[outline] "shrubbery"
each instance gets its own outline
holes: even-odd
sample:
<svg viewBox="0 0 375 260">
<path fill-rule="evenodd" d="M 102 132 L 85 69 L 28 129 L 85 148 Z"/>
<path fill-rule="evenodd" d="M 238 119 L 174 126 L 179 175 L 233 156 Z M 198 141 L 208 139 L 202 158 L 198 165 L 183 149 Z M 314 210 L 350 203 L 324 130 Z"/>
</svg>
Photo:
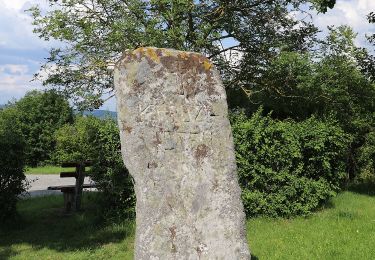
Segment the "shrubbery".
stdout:
<svg viewBox="0 0 375 260">
<path fill-rule="evenodd" d="M 25 143 L 22 134 L 19 129 L 19 123 L 16 116 L 16 112 L 12 109 L 6 109 L 0 112 L 0 187 L 0 223 L 4 224 L 13 218 L 16 212 L 16 205 L 19 195 L 26 190 L 27 185 L 26 178 L 24 174 L 24 161 Z"/>
<path fill-rule="evenodd" d="M 242 188 L 242 196 L 245 209 L 248 217 L 263 215 L 274 217 L 279 216 L 288 217 L 296 215 L 306 215 L 318 207 L 325 201 L 336 193 L 346 178 L 345 160 L 350 137 L 332 121 L 322 122 L 313 117 L 302 122 L 295 122 L 291 120 L 281 121 L 274 120 L 269 116 L 262 116 L 262 111 L 258 110 L 250 119 L 243 113 L 234 113 L 231 118 L 235 143 L 240 184 Z"/>
<path fill-rule="evenodd" d="M 98 134 L 98 130 L 102 121 L 94 117 L 87 117 L 77 116 L 75 120 L 74 124 L 68 124 L 64 125 L 56 131 L 55 137 L 56 143 L 56 149 L 53 155 L 54 160 L 60 163 L 67 161 L 84 161 L 89 159 L 93 159 L 95 149 L 97 149 L 95 142 Z"/>
<path fill-rule="evenodd" d="M 335 195 L 347 178 L 346 169 L 346 158 L 351 137 L 347 134 L 332 120 L 321 121 L 313 117 L 301 122 L 297 122 L 290 120 L 279 121 L 267 116 L 261 116 L 263 111 L 259 110 L 249 118 L 243 113 L 233 113 L 231 117 L 241 186 L 243 191 L 242 196 L 247 216 L 251 217 L 259 215 L 288 217 L 298 215 L 305 215 L 317 208 L 330 197 Z M 74 124 L 64 126 L 58 130 L 56 135 L 57 145 L 56 158 L 61 161 L 68 160 L 93 160 L 94 164 L 90 173 L 102 192 L 102 213 L 106 219 L 119 219 L 134 213 L 134 207 L 135 199 L 132 180 L 123 163 L 121 155 L 119 131 L 116 122 L 110 118 L 103 120 L 92 117 L 77 117 Z"/>
<path fill-rule="evenodd" d="M 368 133 L 365 137 L 364 145 L 360 147 L 358 156 L 359 168 L 359 173 L 355 181 L 361 183 L 374 183 L 375 185 L 375 131 L 374 133 L 373 131 Z"/>
<path fill-rule="evenodd" d="M 73 125 L 66 125 L 59 129 L 56 134 L 57 146 L 55 157 L 58 161 L 73 160 L 92 160 L 94 164 L 90 172 L 92 178 L 102 193 L 101 199 L 102 211 L 103 216 L 108 219 L 111 218 L 119 219 L 134 215 L 135 196 L 134 195 L 132 179 L 122 161 L 119 131 L 117 124 L 112 118 L 101 119 L 90 117 L 78 117 Z"/>
</svg>

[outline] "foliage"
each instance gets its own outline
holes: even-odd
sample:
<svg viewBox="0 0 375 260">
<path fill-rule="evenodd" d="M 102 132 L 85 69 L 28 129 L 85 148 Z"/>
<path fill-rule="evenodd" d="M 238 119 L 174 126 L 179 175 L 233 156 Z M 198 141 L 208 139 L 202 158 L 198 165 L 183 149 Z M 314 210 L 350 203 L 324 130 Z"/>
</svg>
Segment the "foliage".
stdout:
<svg viewBox="0 0 375 260">
<path fill-rule="evenodd" d="M 55 142 L 54 135 L 56 130 L 66 123 L 73 121 L 73 113 L 68 101 L 55 91 L 52 90 L 43 92 L 35 91 L 28 92 L 23 98 L 11 105 L 17 112 L 17 117 L 20 123 L 20 128 L 27 145 L 26 154 L 26 163 L 31 166 L 35 166 L 41 163 L 51 161 L 51 155 L 55 148 Z"/>
<path fill-rule="evenodd" d="M 276 0 L 272 1 L 246 0 L 235 1 L 211 0 L 194 1 L 190 0 L 96 0 L 92 1 L 82 0 L 48 0 L 52 10 L 44 13 L 37 5 L 29 10 L 34 19 L 35 33 L 45 40 L 55 39 L 64 43 L 64 47 L 51 49 L 48 61 L 43 67 L 48 70 L 48 79 L 43 83 L 62 89 L 66 94 L 75 99 L 75 103 L 82 107 L 99 107 L 103 102 L 102 97 L 113 91 L 112 73 L 107 70 L 109 65 L 117 61 L 122 51 L 143 46 L 151 46 L 193 51 L 204 53 L 214 61 L 219 68 L 228 86 L 249 89 L 256 84 L 264 72 L 270 60 L 278 54 L 280 49 L 291 51 L 309 49 L 317 31 L 313 25 L 305 20 L 299 21 L 289 15 L 290 11 L 298 10 L 301 5 L 311 2 L 317 8 L 323 11 L 334 4 L 334 0 Z M 239 53 L 243 53 L 239 62 L 237 62 Z"/>
<path fill-rule="evenodd" d="M 58 130 L 56 136 L 57 144 L 56 157 L 59 161 L 72 160 L 92 160 L 94 164 L 91 168 L 90 175 L 98 187 L 103 193 L 102 200 L 103 211 L 102 211 L 104 218 L 113 218 L 120 219 L 125 216 L 133 216 L 134 206 L 134 195 L 132 179 L 129 174 L 122 161 L 119 132 L 116 122 L 110 118 L 100 119 L 88 116 L 89 117 L 78 117 L 73 125 L 66 125 Z"/>
<path fill-rule="evenodd" d="M 334 114 L 344 128 L 350 132 L 356 131 L 363 126 L 361 124 L 366 121 L 371 123 L 373 115 L 367 112 L 375 111 L 375 105 L 373 101 L 375 97 L 375 88 L 373 83 L 366 74 L 362 73 L 357 58 L 364 54 L 362 49 L 356 48 L 354 44 L 355 35 L 350 28 L 344 26 L 337 28 L 331 28 L 331 32 L 321 46 L 319 52 L 313 53 L 281 52 L 279 56 L 272 61 L 267 72 L 262 80 L 262 88 L 254 90 L 253 102 L 263 104 L 266 111 L 274 111 L 273 116 L 281 119 L 290 117 L 299 120 L 307 118 L 314 114 L 320 117 L 324 117 Z"/>
<path fill-rule="evenodd" d="M 266 113 L 272 111 L 272 117 L 283 120 L 289 118 L 299 121 L 304 120 L 312 116 L 322 119 L 333 116 L 339 123 L 345 132 L 353 136 L 347 160 L 347 169 L 352 180 L 359 172 L 357 157 L 358 150 L 364 143 L 364 137 L 375 125 L 375 94 L 374 69 L 370 54 L 365 49 L 356 47 L 354 41 L 356 34 L 348 26 L 341 26 L 337 28 L 331 27 L 329 35 L 319 43 L 315 52 L 302 53 L 296 52 L 281 52 L 277 58 L 273 59 L 262 79 L 260 87 L 255 87 L 250 98 L 252 102 L 247 107 L 250 112 L 255 112 L 261 103 Z"/>
<path fill-rule="evenodd" d="M 360 172 L 358 176 L 356 181 L 363 183 L 375 183 L 375 132 L 371 130 L 365 137 L 364 145 L 360 147 L 358 155 L 358 159 Z"/>
<path fill-rule="evenodd" d="M 323 13 L 327 12 L 328 8 L 332 9 L 336 3 L 336 0 L 313 0 L 312 2 L 315 6 L 318 11 Z"/>
<path fill-rule="evenodd" d="M 85 161 L 93 158 L 93 154 L 97 148 L 92 142 L 96 140 L 97 133 L 100 125 L 101 121 L 94 117 L 89 117 L 77 116 L 75 119 L 74 124 L 68 124 L 64 125 L 56 131 L 55 137 L 56 141 L 56 150 L 54 156 L 55 161 L 60 163 L 68 161 Z"/>
<path fill-rule="evenodd" d="M 337 192 L 345 179 L 345 159 L 350 137 L 334 122 L 327 120 L 326 122 L 320 121 L 313 117 L 298 123 L 290 120 L 286 121 L 273 120 L 270 115 L 262 116 L 260 109 L 250 118 L 246 117 L 244 113 L 233 113 L 232 118 L 232 124 L 236 149 L 236 153 L 240 183 L 243 191 L 242 196 L 247 216 L 252 217 L 257 215 L 290 217 L 296 215 L 306 215 L 318 207 Z"/>
<path fill-rule="evenodd" d="M 105 217 L 107 219 L 118 221 L 125 217 L 134 217 L 135 196 L 133 186 L 133 180 L 125 166 L 122 159 L 119 131 L 116 121 L 110 118 L 107 118 L 101 122 L 100 126 L 99 126 L 95 144 L 96 150 L 93 154 L 94 164 L 91 175 L 101 191 L 103 191 L 103 202 Z"/>
<path fill-rule="evenodd" d="M 370 12 L 367 17 L 369 23 L 374 24 L 375 24 L 375 12 Z M 372 43 L 375 43 L 375 34 L 370 35 L 368 36 L 368 40 Z"/>
<path fill-rule="evenodd" d="M 0 112 L 0 192 L 0 203 L 1 207 L 0 214 L 0 223 L 4 224 L 13 219 L 16 213 L 16 205 L 19 195 L 26 190 L 27 185 L 26 178 L 24 174 L 24 159 L 25 143 L 22 134 L 19 129 L 20 123 L 17 118 L 17 111 L 12 108 L 6 108 Z"/>
</svg>

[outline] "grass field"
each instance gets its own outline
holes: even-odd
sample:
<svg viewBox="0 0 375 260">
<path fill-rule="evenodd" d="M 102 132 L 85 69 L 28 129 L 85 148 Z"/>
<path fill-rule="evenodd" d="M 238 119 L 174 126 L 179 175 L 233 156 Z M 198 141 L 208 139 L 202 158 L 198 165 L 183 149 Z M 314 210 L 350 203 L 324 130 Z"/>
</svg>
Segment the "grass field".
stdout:
<svg viewBox="0 0 375 260">
<path fill-rule="evenodd" d="M 40 167 L 27 167 L 26 170 L 25 174 L 60 174 L 60 172 L 74 171 L 76 169 L 74 168 L 64 168 L 57 166 L 42 166 Z"/>
<path fill-rule="evenodd" d="M 252 253 L 254 259 L 367 259 L 374 259 L 375 253 L 375 191 L 373 186 L 366 189 L 360 189 L 355 192 L 344 192 L 335 198 L 322 210 L 306 218 L 301 217 L 289 220 L 260 218 L 248 220 L 247 225 L 248 238 Z M 62 205 L 62 197 L 50 197 L 29 199 L 19 202 L 18 207 L 24 222 L 10 231 L 0 233 L 0 259 L 132 259 L 134 234 L 134 222 L 126 222 L 116 225 L 111 224 L 105 225 L 97 222 L 95 205 L 89 195 L 85 195 L 84 205 L 86 209 L 83 213 L 72 216 L 64 216 L 61 211 Z"/>
<path fill-rule="evenodd" d="M 55 166 L 49 165 L 48 166 L 32 167 L 27 167 L 26 170 L 25 174 L 60 174 L 60 172 L 64 172 L 75 171 L 75 168 L 63 168 L 59 166 Z M 90 169 L 90 167 L 86 167 L 86 171 Z"/>
<path fill-rule="evenodd" d="M 247 224 L 248 238 L 253 255 L 260 259 L 334 259 L 341 260 L 368 259 L 370 260 L 375 259 L 375 186 L 371 190 L 365 193 L 365 189 L 361 189 L 360 193 L 356 192 L 345 192 L 334 198 L 326 208 L 306 218 L 301 217 L 289 220 L 281 219 L 280 220 L 259 218 L 249 220 Z"/>
<path fill-rule="evenodd" d="M 86 209 L 83 213 L 70 216 L 64 216 L 62 209 L 63 201 L 62 196 L 51 196 L 24 200 L 19 202 L 18 206 L 19 212 L 23 219 L 22 223 L 10 231 L 0 231 L 0 259 L 22 259 L 26 260 L 35 259 L 54 259 L 52 260 L 65 259 L 132 259 L 134 234 L 134 222 L 126 222 L 116 225 L 106 225 L 98 223 L 97 212 L 92 199 L 85 193 L 83 205 Z"/>
</svg>

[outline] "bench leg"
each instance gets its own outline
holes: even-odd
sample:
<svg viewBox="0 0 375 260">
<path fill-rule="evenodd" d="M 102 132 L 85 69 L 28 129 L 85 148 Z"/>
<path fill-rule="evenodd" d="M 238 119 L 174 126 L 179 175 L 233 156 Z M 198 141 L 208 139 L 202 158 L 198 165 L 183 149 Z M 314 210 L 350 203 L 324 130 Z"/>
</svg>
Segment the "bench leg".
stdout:
<svg viewBox="0 0 375 260">
<path fill-rule="evenodd" d="M 64 204 L 65 212 L 67 213 L 71 212 L 72 208 L 74 204 L 74 193 L 70 192 L 65 192 L 63 193 L 64 197 Z"/>
</svg>

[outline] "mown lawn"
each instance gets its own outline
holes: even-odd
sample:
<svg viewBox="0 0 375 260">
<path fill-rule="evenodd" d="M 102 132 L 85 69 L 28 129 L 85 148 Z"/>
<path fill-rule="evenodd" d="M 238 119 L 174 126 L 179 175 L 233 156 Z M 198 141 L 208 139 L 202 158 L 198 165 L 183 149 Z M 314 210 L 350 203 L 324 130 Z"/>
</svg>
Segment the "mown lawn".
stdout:
<svg viewBox="0 0 375 260">
<path fill-rule="evenodd" d="M 62 196 L 51 196 L 24 200 L 19 202 L 18 207 L 23 220 L 21 224 L 13 227 L 11 231 L 0 231 L 0 259 L 22 259 L 26 260 L 33 259 L 65 259 L 132 259 L 133 251 L 134 229 L 134 221 L 113 225 L 106 225 L 98 222 L 97 211 L 95 207 L 95 202 L 92 197 L 96 194 L 84 194 L 83 206 L 86 210 L 82 213 L 71 216 L 64 215 L 62 210 L 63 200 Z"/>
<path fill-rule="evenodd" d="M 359 259 L 375 259 L 375 187 L 369 187 L 371 190 L 362 189 L 356 192 L 344 192 L 335 198 L 322 210 L 306 218 L 301 217 L 289 220 L 281 219 L 276 220 L 272 219 L 258 218 L 249 220 L 247 224 L 248 238 L 254 259 L 346 259 L 350 260 Z"/>
<path fill-rule="evenodd" d="M 256 259 L 374 259 L 375 255 L 375 190 L 364 189 L 344 192 L 335 198 L 322 210 L 306 218 L 301 217 L 289 220 L 260 218 L 248 220 L 247 224 L 248 238 L 254 260 Z M 62 197 L 55 196 L 30 199 L 19 202 L 18 208 L 21 215 L 24 220 L 22 224 L 16 226 L 10 231 L 1 231 L 0 236 L 0 259 L 132 259 L 134 234 L 134 222 L 124 222 L 116 225 L 110 224 L 105 225 L 98 222 L 95 206 L 91 195 L 85 195 L 84 205 L 86 209 L 83 213 L 72 216 L 64 216 L 61 211 L 62 203 Z"/>
<path fill-rule="evenodd" d="M 28 167 L 26 170 L 25 174 L 59 174 L 64 171 L 66 172 L 75 170 L 75 168 L 63 168 L 59 166 L 55 166 L 49 165 L 48 166 L 34 167 Z"/>
<path fill-rule="evenodd" d="M 63 168 L 59 166 L 47 165 L 48 166 L 32 167 L 27 167 L 26 170 L 25 174 L 42 174 L 40 175 L 47 174 L 60 174 L 60 172 L 66 172 L 75 171 L 75 169 L 74 167 L 68 168 Z M 86 167 L 86 171 L 90 170 L 90 167 Z"/>
</svg>

